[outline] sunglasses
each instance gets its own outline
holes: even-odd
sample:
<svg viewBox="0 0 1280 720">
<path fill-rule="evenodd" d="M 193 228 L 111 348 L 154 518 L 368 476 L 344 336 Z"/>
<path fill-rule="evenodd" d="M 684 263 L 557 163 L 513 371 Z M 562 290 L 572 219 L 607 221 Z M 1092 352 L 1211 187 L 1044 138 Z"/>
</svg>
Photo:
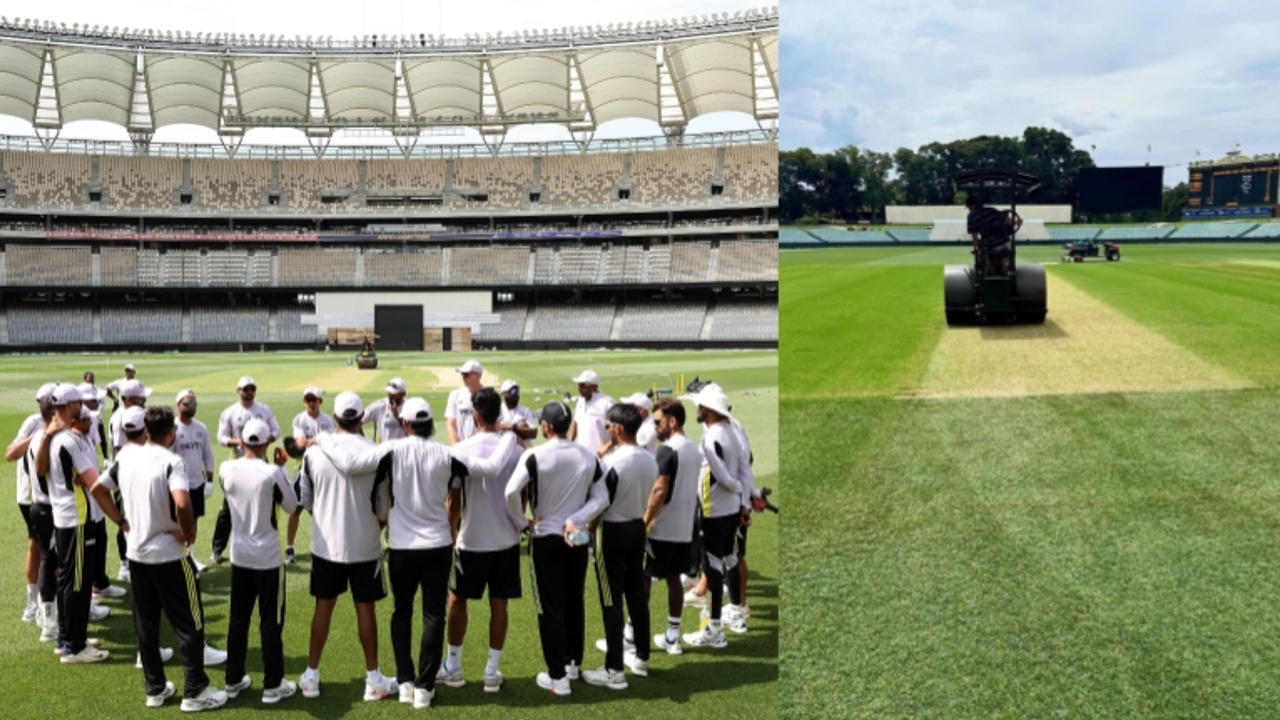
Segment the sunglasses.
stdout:
<svg viewBox="0 0 1280 720">
<path fill-rule="evenodd" d="M 245 391 L 254 392 L 256 392 L 256 386 L 252 385 L 248 385 L 250 386 L 245 386 L 241 389 Z"/>
</svg>

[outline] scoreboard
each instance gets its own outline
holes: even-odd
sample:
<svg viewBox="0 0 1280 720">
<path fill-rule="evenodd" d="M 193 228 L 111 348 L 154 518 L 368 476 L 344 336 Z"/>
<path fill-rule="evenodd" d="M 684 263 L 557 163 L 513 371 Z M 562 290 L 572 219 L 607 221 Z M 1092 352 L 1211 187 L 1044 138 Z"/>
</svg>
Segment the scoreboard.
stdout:
<svg viewBox="0 0 1280 720">
<path fill-rule="evenodd" d="M 1189 169 L 1189 208 L 1218 208 L 1272 206 L 1280 205 L 1277 195 L 1280 190 L 1280 159 L 1268 159 L 1218 164 L 1200 164 Z"/>
</svg>

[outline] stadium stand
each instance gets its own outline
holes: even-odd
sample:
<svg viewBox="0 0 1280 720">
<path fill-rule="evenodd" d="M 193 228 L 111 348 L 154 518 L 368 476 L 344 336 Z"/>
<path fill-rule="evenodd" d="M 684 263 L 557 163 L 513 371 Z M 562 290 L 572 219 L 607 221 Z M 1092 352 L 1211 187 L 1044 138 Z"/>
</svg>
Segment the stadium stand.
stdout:
<svg viewBox="0 0 1280 720">
<path fill-rule="evenodd" d="M 355 286 L 356 250 L 352 248 L 342 249 L 297 249 L 290 248 L 279 250 L 279 285 L 285 287 L 301 286 L 306 287 L 314 286 L 345 287 Z"/>
<path fill-rule="evenodd" d="M 138 254 L 136 249 L 129 247 L 121 247 L 108 246 L 100 248 L 100 280 L 103 287 L 128 287 L 138 285 Z"/>
<path fill-rule="evenodd" d="M 463 199 L 462 206 L 496 206 L 514 208 L 521 206 L 523 191 L 531 185 L 533 178 L 533 159 L 524 157 L 482 158 L 459 158 L 453 162 L 452 190 L 465 196 L 478 193 L 487 196 L 485 201 Z"/>
<path fill-rule="evenodd" d="M 521 246 L 492 246 L 490 247 L 456 247 L 451 249 L 450 259 L 449 282 L 458 285 L 489 285 L 522 284 L 527 282 L 529 248 Z"/>
<path fill-rule="evenodd" d="M 699 337 L 706 314 L 706 302 L 693 303 L 671 301 L 673 302 L 649 302 L 629 303 L 621 309 L 622 321 L 619 339 L 626 340 L 695 340 Z"/>
<path fill-rule="evenodd" d="M 225 250 L 227 251 L 210 251 L 206 256 L 205 276 L 207 280 L 206 285 L 213 287 L 241 287 L 248 284 L 249 255 L 247 251 Z"/>
<path fill-rule="evenodd" d="M 319 337 L 317 327 L 314 323 L 309 325 L 302 323 L 302 313 L 295 310 L 280 309 L 276 315 L 276 324 L 277 336 L 275 340 L 288 343 L 316 343 Z"/>
<path fill-rule="evenodd" d="M 1280 238 L 1280 222 L 1267 222 L 1259 225 L 1242 236 L 1244 238 L 1256 239 L 1269 238 Z"/>
<path fill-rule="evenodd" d="M 930 230 L 926 228 L 899 228 L 885 231 L 887 235 L 894 240 L 901 242 L 926 242 L 929 240 Z"/>
<path fill-rule="evenodd" d="M 364 252 L 364 285 L 369 286 L 389 285 L 394 286 L 436 286 L 442 284 L 442 251 L 436 247 L 412 251 L 372 250 L 367 248 Z"/>
<path fill-rule="evenodd" d="M 551 341 L 598 341 L 603 345 L 609 336 L 615 312 L 614 305 L 599 303 L 592 304 L 540 305 L 533 310 L 532 330 L 537 339 Z"/>
<path fill-rule="evenodd" d="M 1162 227 L 1151 226 L 1139 227 L 1124 226 L 1122 227 L 1110 227 L 1103 229 L 1096 239 L 1104 241 L 1147 240 L 1156 240 L 1166 238 L 1176 229 L 1172 226 Z"/>
<path fill-rule="evenodd" d="M 1170 239 L 1201 239 L 1205 240 L 1218 239 L 1229 239 L 1242 237 L 1247 233 L 1257 227 L 1257 223 L 1240 222 L 1230 223 L 1197 222 L 1180 225 L 1175 231 L 1166 237 Z"/>
<path fill-rule="evenodd" d="M 91 308 L 80 306 L 68 306 L 29 304 L 31 305 L 10 306 L 7 311 L 10 343 L 18 345 L 45 344 L 68 345 L 84 345 L 93 342 L 93 317 Z"/>
<path fill-rule="evenodd" d="M 271 162 L 266 160 L 246 159 L 241 160 L 196 158 L 191 161 L 191 182 L 202 207 L 223 210 L 260 207 L 265 204 L 264 197 L 271 184 Z"/>
<path fill-rule="evenodd" d="M 372 189 L 404 189 L 441 191 L 445 188 L 446 164 L 443 160 L 412 159 L 396 160 L 386 160 L 372 159 L 367 162 L 366 171 L 366 186 Z"/>
<path fill-rule="evenodd" d="M 1058 242 L 1082 241 L 1095 239 L 1099 232 L 1099 228 L 1090 226 L 1047 226 L 1047 230 L 1051 240 Z"/>
<path fill-rule="evenodd" d="M 174 158 L 150 158 L 103 155 L 98 157 L 101 182 L 103 189 L 103 202 L 113 207 L 142 208 L 165 208 L 178 204 L 175 196 L 180 187 L 182 177 L 181 160 Z"/>
<path fill-rule="evenodd" d="M 6 255 L 7 284 L 23 286 L 70 287 L 89 286 L 93 284 L 92 257 L 91 247 L 8 245 Z"/>
<path fill-rule="evenodd" d="M 789 228 L 785 227 L 780 229 L 779 246 L 797 245 L 795 246 L 813 244 L 823 242 L 820 238 L 807 231 L 794 228 Z"/>
<path fill-rule="evenodd" d="M 221 343 L 268 342 L 269 312 L 266 308 L 248 308 L 202 307 L 191 307 L 191 341 L 198 343 Z"/>
<path fill-rule="evenodd" d="M 777 280 L 777 243 L 771 240 L 746 240 L 744 241 L 722 241 L 719 246 L 715 279 L 719 281 L 758 280 Z"/>
<path fill-rule="evenodd" d="M 599 246 L 559 245 L 559 273 L 557 279 L 557 284 L 595 284 L 600 273 L 601 257 L 601 250 Z"/>
<path fill-rule="evenodd" d="M 884 231 L 880 230 L 861 230 L 853 231 L 836 228 L 814 228 L 808 232 L 826 242 L 833 244 L 848 244 L 866 242 L 894 242 L 894 238 Z"/>
<path fill-rule="evenodd" d="M 359 183 L 359 170 L 357 161 L 351 160 L 279 160 L 279 183 L 282 194 L 281 205 L 294 210 L 320 210 L 340 205 L 357 190 Z M 334 197 L 341 196 L 342 200 L 326 203 L 322 199 L 327 192 Z"/>
<path fill-rule="evenodd" d="M 693 148 L 691 149 L 636 153 L 632 155 L 630 200 L 647 203 L 680 203 L 692 198 L 708 198 L 715 171 L 715 150 L 710 148 Z"/>
<path fill-rule="evenodd" d="M 475 334 L 475 338 L 486 341 L 520 340 L 524 339 L 524 333 L 528 311 L 528 306 L 524 303 L 517 304 L 504 304 L 496 307 L 495 311 L 499 318 L 498 323 L 486 323 L 481 325 Z"/>
<path fill-rule="evenodd" d="M 7 204 L 18 207 L 67 207 L 88 202 L 87 189 L 91 174 L 91 161 L 88 155 L 41 153 L 6 151 L 3 155 L 3 176 L 12 184 Z"/>
<path fill-rule="evenodd" d="M 724 153 L 724 167 L 726 179 L 726 194 L 731 197 L 745 199 L 766 197 L 777 192 L 777 145 L 773 143 L 756 145 L 726 147 Z"/>
<path fill-rule="evenodd" d="M 624 157 L 620 154 L 594 154 L 583 156 L 548 156 L 541 159 L 541 179 L 544 190 L 539 200 L 542 204 L 580 206 L 607 204 L 617 199 L 614 190 L 622 179 Z"/>
<path fill-rule="evenodd" d="M 717 304 L 714 310 L 708 339 L 713 340 L 759 340 L 777 337 L 777 303 L 761 301 L 735 301 Z"/>
<path fill-rule="evenodd" d="M 670 270 L 670 282 L 704 282 L 708 280 L 711 251 L 711 242 L 694 241 L 674 244 L 671 251 Z"/>
<path fill-rule="evenodd" d="M 113 306 L 103 307 L 101 315 L 102 338 L 105 343 L 134 344 L 150 344 L 173 345 L 182 341 L 182 314 L 180 308 L 166 307 L 139 307 L 135 305 Z"/>
</svg>

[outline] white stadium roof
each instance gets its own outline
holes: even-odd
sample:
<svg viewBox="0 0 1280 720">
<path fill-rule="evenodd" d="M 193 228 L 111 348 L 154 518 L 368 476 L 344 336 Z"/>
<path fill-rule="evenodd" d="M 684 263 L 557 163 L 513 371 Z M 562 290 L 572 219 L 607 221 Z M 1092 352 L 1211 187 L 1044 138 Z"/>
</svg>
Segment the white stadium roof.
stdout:
<svg viewBox="0 0 1280 720">
<path fill-rule="evenodd" d="M 54 137 L 64 124 L 78 120 L 104 120 L 126 128 L 137 142 L 146 142 L 158 127 L 192 123 L 231 138 L 255 127 L 296 127 L 317 138 L 345 128 L 382 128 L 404 136 L 437 126 L 473 127 L 488 136 L 502 136 L 510 126 L 551 122 L 586 135 L 610 119 L 651 119 L 676 135 L 694 118 L 713 112 L 738 111 L 763 122 L 778 118 L 778 17 L 776 7 L 717 17 L 523 33 L 518 36 L 451 39 L 420 35 L 366 36 L 349 40 L 179 33 L 60 25 L 0 17 L 0 113 L 27 120 L 42 134 Z"/>
</svg>

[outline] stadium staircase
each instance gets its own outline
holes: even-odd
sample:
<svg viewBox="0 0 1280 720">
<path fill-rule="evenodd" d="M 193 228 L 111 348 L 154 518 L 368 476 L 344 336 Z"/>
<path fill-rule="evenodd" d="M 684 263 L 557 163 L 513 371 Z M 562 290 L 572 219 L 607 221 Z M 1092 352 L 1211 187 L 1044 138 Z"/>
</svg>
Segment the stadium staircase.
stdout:
<svg viewBox="0 0 1280 720">
<path fill-rule="evenodd" d="M 103 343 L 102 320 L 102 313 L 100 307 L 94 307 L 92 311 L 92 342 L 99 345 Z"/>
<path fill-rule="evenodd" d="M 193 322 L 190 308 L 184 308 L 182 312 L 181 321 L 181 339 L 183 343 L 191 343 L 193 335 Z"/>
<path fill-rule="evenodd" d="M 531 303 L 527 310 L 526 320 L 522 336 L 522 340 L 529 341 L 534 340 L 536 329 L 535 324 L 536 306 Z"/>
<path fill-rule="evenodd" d="M 269 311 L 268 318 L 268 323 L 267 342 L 277 342 L 279 337 L 278 328 L 278 307 L 272 306 Z M 357 278 L 359 278 L 361 268 L 358 260 L 357 271 Z"/>
<path fill-rule="evenodd" d="M 609 339 L 616 341 L 621 339 L 625 313 L 624 312 L 625 300 L 615 304 L 613 312 L 614 312 L 609 333 Z"/>
<path fill-rule="evenodd" d="M 707 278 L 714 278 L 718 277 L 718 270 L 719 246 L 717 243 L 716 246 L 710 249 L 708 263 L 708 273 Z"/>
<path fill-rule="evenodd" d="M 443 247 L 441 255 L 441 271 L 442 283 L 446 285 L 450 284 L 451 247 Z"/>
<path fill-rule="evenodd" d="M 8 323 L 8 313 L 4 308 L 0 308 L 0 344 L 5 344 L 6 346 L 9 342 Z"/>
<path fill-rule="evenodd" d="M 717 298 L 713 295 L 708 302 L 706 312 L 702 326 L 698 336 L 698 340 L 709 340 L 711 337 L 715 313 L 718 305 Z"/>
</svg>

